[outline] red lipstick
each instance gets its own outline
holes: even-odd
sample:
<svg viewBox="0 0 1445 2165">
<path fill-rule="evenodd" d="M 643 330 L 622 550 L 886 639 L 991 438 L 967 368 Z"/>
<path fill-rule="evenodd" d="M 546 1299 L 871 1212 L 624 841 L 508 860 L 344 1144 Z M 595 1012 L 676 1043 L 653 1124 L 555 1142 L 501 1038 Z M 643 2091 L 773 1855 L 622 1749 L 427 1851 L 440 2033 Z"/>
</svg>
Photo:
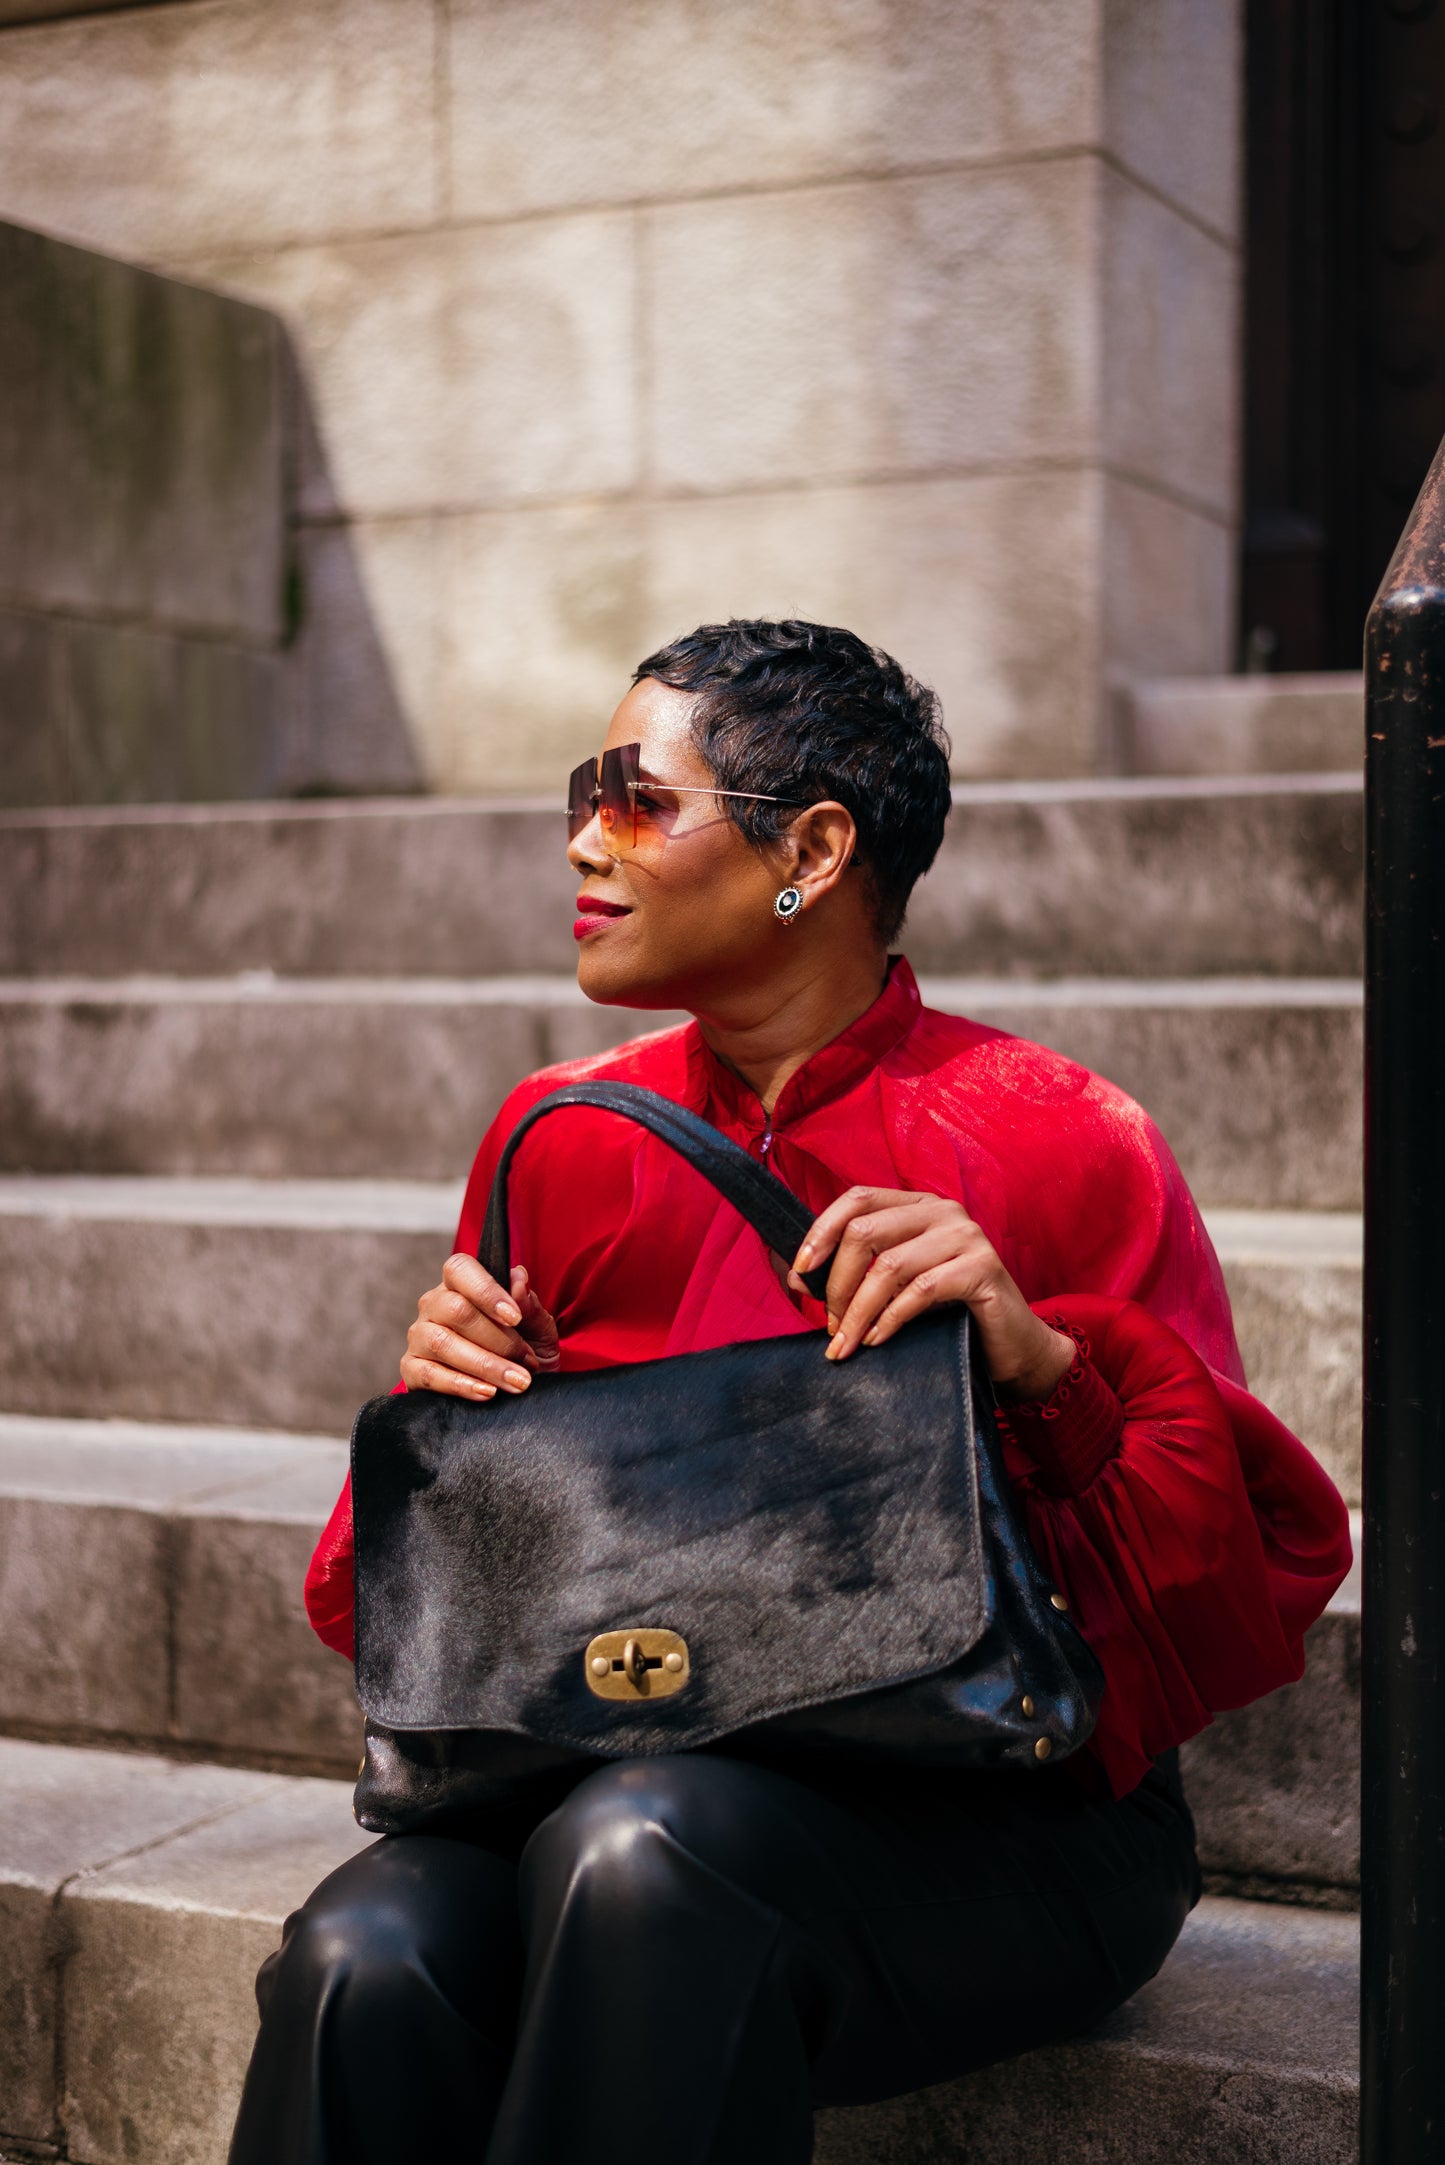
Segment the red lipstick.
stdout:
<svg viewBox="0 0 1445 2165">
<path fill-rule="evenodd" d="M 606 928 L 608 924 L 630 913 L 629 906 L 582 894 L 577 897 L 578 915 L 573 926 L 574 938 L 580 941 Z"/>
</svg>

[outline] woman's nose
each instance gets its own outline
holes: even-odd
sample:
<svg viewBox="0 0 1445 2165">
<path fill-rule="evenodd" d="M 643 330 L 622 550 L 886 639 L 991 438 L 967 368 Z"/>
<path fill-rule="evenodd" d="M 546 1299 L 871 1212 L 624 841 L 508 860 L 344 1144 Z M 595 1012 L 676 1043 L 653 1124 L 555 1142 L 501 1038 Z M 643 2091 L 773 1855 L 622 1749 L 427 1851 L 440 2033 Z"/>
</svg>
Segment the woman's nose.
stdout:
<svg viewBox="0 0 1445 2165">
<path fill-rule="evenodd" d="M 609 871 L 615 861 L 605 844 L 600 815 L 594 812 L 593 817 L 581 831 L 569 841 L 567 852 L 569 864 L 580 874 Z"/>
</svg>

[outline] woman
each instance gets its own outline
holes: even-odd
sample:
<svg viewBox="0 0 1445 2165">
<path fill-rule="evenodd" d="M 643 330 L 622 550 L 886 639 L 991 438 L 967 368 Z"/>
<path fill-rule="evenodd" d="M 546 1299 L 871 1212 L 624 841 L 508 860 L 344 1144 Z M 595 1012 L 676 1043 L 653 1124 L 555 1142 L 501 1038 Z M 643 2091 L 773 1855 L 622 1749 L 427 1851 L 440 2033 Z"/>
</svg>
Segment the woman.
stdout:
<svg viewBox="0 0 1445 2165">
<path fill-rule="evenodd" d="M 491 2165 L 792 2165 L 811 2156 L 813 2108 L 900 2093 L 1092 2026 L 1158 1970 L 1199 1891 L 1192 1832 L 1173 1749 L 1211 1718 L 1301 1674 L 1302 1636 L 1348 1568 L 1348 1524 L 1338 1496 L 1305 1450 L 1246 1392 L 1217 1261 L 1172 1156 L 1144 1114 L 1117 1090 L 1052 1053 L 923 1007 L 907 962 L 887 955 L 914 883 L 936 855 L 948 806 L 946 748 L 932 695 L 849 633 L 798 623 L 704 627 L 645 661 L 613 718 L 603 756 L 574 775 L 569 820 L 581 989 L 601 1003 L 692 1012 L 691 1024 L 530 1078 L 511 1094 L 480 1149 L 443 1282 L 423 1295 L 401 1367 L 404 1385 L 486 1401 L 548 1368 L 583 1368 L 826 1326 L 825 1358 L 849 1361 L 937 1302 L 969 1305 L 1004 1412 L 1006 1462 L 1032 1540 L 1102 1662 L 1108 1685 L 1095 1737 L 1078 1759 L 1023 1774 L 761 1767 L 720 1753 L 615 1763 L 575 1783 L 537 1823 L 384 1839 L 330 1876 L 293 1920 L 257 1984 L 263 2017 L 232 2153 L 236 2165 L 365 2165 L 484 2155 Z M 559 1114 L 521 1145 L 511 1180 L 516 1271 L 503 1288 L 474 1260 L 484 1203 L 505 1137 L 532 1101 L 579 1074 L 631 1079 L 691 1107 L 769 1164 L 818 1215 L 788 1273 L 706 1183 L 641 1129 L 592 1109 Z M 351 1649 L 350 1507 L 344 1493 L 307 1580 L 311 1619 L 330 1645 Z M 826 1306 L 810 1300 L 797 1273 L 829 1256 Z"/>
</svg>

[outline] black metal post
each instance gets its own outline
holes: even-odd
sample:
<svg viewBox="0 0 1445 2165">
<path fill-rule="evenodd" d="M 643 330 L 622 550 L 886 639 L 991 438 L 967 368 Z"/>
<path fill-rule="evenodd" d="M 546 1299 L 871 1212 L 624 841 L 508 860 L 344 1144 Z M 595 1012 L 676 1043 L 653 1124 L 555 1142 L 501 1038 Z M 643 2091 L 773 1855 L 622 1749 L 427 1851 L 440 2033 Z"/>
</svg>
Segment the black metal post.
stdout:
<svg viewBox="0 0 1445 2165">
<path fill-rule="evenodd" d="M 1438 2165 L 1445 2156 L 1445 1545 L 1445 451 L 1442 445 L 1371 611 L 1366 633 L 1367 825 L 1364 1370 L 1364 1564 L 1362 1774 L 1362 2159 L 1365 2165 Z"/>
</svg>

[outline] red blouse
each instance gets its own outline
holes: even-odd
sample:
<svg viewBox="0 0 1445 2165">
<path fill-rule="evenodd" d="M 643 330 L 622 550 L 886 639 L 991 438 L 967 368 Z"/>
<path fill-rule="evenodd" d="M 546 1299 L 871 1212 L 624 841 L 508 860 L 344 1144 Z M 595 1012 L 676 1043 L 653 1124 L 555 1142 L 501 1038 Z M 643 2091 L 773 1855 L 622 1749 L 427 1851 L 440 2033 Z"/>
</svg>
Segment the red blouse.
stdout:
<svg viewBox="0 0 1445 2165">
<path fill-rule="evenodd" d="M 1335 1488 L 1307 1450 L 1246 1390 L 1219 1264 L 1175 1160 L 1147 1115 L 1118 1089 L 1057 1054 L 980 1024 L 924 1009 L 910 966 L 900 958 L 876 1004 L 800 1069 L 781 1092 L 770 1128 L 757 1098 L 688 1025 L 531 1076 L 513 1091 L 482 1142 L 467 1188 L 455 1248 L 475 1253 L 492 1174 L 509 1131 L 530 1103 L 565 1081 L 600 1076 L 637 1082 L 690 1107 L 772 1167 L 816 1213 L 855 1182 L 960 1199 L 1036 1309 L 1076 1338 L 1074 1367 L 1047 1405 L 1008 1409 L 1006 1461 L 1033 1545 L 1102 1662 L 1108 1689 L 1090 1750 L 1117 1795 L 1133 1787 L 1156 1755 L 1204 1728 L 1214 1712 L 1246 1703 L 1303 1673 L 1303 1636 L 1349 1569 L 1349 1520 Z M 551 1116 L 521 1144 L 510 1176 L 513 1252 L 558 1320 L 564 1370 L 646 1359 L 821 1326 L 817 1303 L 793 1304 L 758 1237 L 707 1183 L 656 1138 L 609 1113 L 577 1108 Z M 352 1651 L 352 1564 L 349 1484 L 314 1555 L 306 1591 L 310 1620 L 329 1645 Z"/>
</svg>

